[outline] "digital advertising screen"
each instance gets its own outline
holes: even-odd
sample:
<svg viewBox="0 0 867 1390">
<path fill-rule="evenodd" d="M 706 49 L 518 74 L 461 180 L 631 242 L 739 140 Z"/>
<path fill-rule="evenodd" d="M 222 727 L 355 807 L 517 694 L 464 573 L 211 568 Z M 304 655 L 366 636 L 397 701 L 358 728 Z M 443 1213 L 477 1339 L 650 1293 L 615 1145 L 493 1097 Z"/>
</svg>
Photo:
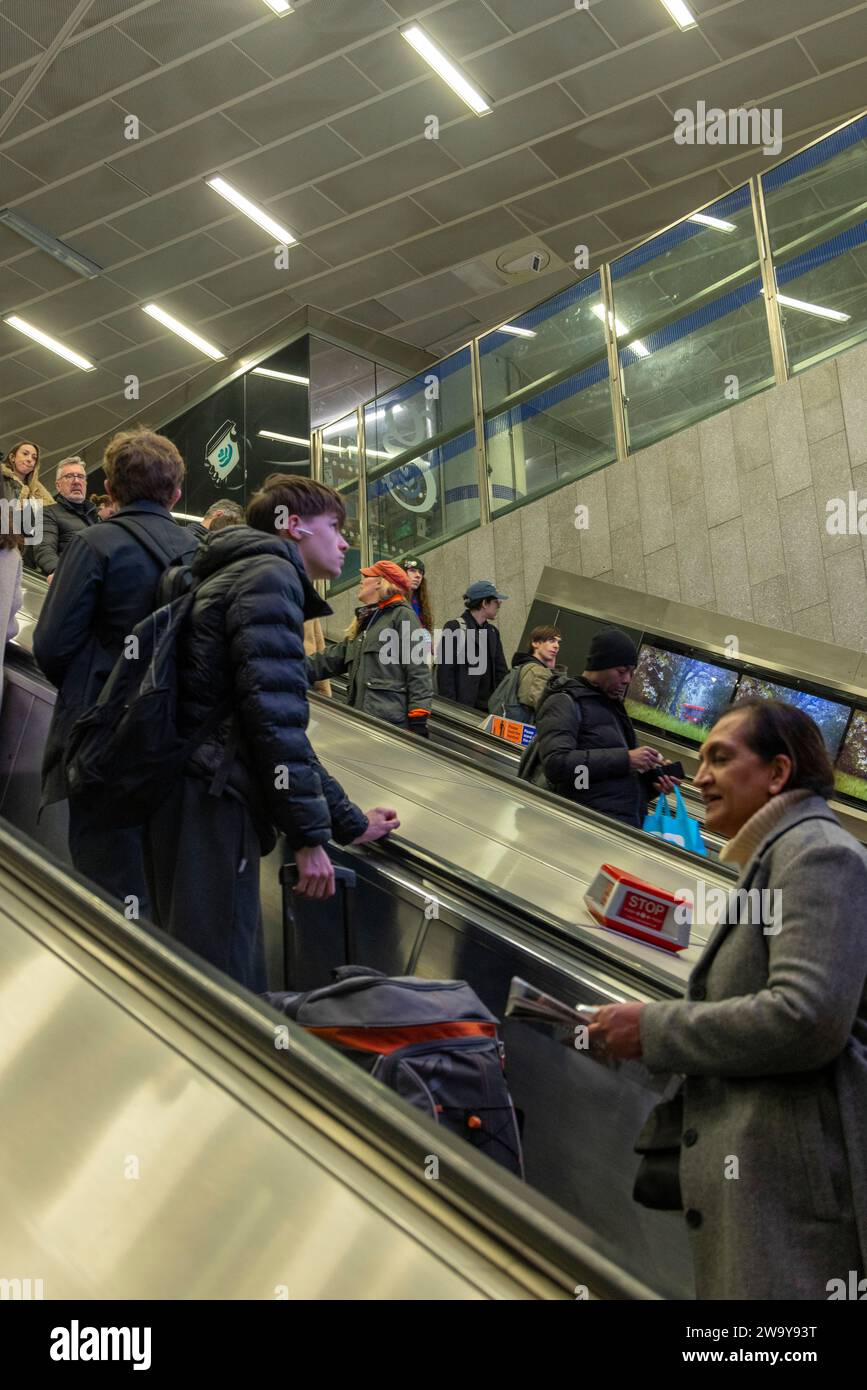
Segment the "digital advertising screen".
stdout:
<svg viewBox="0 0 867 1390">
<path fill-rule="evenodd" d="M 739 682 L 734 702 L 736 704 L 745 699 L 754 697 L 784 701 L 797 707 L 810 716 L 820 728 L 832 761 L 836 758 L 845 732 L 850 713 L 849 706 L 750 675 L 743 674 Z"/>
<path fill-rule="evenodd" d="M 867 712 L 855 709 L 853 713 L 849 729 L 842 744 L 835 766 L 835 787 L 838 792 L 862 801 L 867 801 Z"/>
<path fill-rule="evenodd" d="M 738 680 L 738 672 L 645 643 L 640 648 L 636 669 L 628 690 L 625 704 L 630 717 L 696 743 L 702 742 L 715 721 L 730 702 Z"/>
</svg>

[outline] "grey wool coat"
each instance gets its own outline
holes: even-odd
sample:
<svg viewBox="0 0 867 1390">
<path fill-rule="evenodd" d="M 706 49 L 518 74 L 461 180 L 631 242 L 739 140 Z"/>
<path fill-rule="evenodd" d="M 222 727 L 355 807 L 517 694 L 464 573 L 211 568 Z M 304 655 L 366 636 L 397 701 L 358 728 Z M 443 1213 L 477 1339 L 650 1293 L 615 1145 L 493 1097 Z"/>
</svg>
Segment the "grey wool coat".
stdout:
<svg viewBox="0 0 867 1390">
<path fill-rule="evenodd" d="M 684 1074 L 684 1115 L 680 1167 L 684 1214 L 690 1233 L 699 1299 L 828 1299 L 829 1281 L 866 1273 L 867 1252 L 867 853 L 841 826 L 822 798 L 811 796 L 789 808 L 744 867 L 737 887 L 781 890 L 780 930 L 766 934 L 762 926 L 730 921 L 718 924 L 691 976 L 685 1001 L 650 1003 L 641 1012 L 642 1057 L 651 1070 Z"/>
<path fill-rule="evenodd" d="M 394 601 L 381 606 L 366 627 L 353 639 L 344 639 L 323 651 L 307 655 L 308 678 L 313 682 L 347 674 L 347 704 L 404 729 L 410 715 L 414 711 L 430 713 L 433 694 L 432 679 L 429 664 L 420 658 L 424 649 L 420 639 L 412 640 L 424 631 L 418 617 L 406 601 Z M 400 660 L 391 659 L 391 645 Z"/>
</svg>

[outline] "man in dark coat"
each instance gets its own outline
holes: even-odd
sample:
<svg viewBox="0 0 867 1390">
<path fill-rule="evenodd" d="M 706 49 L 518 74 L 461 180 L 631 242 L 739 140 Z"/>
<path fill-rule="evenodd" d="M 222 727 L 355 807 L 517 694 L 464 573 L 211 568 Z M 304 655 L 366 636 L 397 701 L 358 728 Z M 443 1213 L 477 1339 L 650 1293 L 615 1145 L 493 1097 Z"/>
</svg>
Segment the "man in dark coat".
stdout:
<svg viewBox="0 0 867 1390">
<path fill-rule="evenodd" d="M 42 542 L 33 549 L 36 569 L 51 580 L 57 567 L 60 556 L 75 535 L 98 523 L 97 508 L 86 499 L 87 478 L 85 464 L 81 458 L 75 456 L 63 460 L 57 467 L 55 505 L 44 509 Z"/>
<path fill-rule="evenodd" d="M 379 838 L 399 825 L 395 812 L 382 807 L 363 813 L 321 766 L 307 738 L 308 686 L 303 637 L 304 620 L 331 613 L 310 582 L 339 575 L 348 546 L 339 529 L 345 513 L 338 493 L 318 482 L 278 473 L 269 478 L 247 507 L 248 525 L 226 526 L 199 548 L 192 563 L 194 602 L 178 648 L 180 733 L 190 735 L 224 710 L 226 715 L 192 755 L 184 772 L 145 828 L 145 861 L 156 923 L 213 964 L 258 993 L 267 989 L 259 898 L 260 858 L 276 846 L 275 830 L 282 833 L 299 869 L 298 893 L 322 899 L 334 893 L 333 867 L 324 847 L 329 841 L 363 843 Z"/>
<path fill-rule="evenodd" d="M 117 435 L 107 446 L 105 458 L 106 486 L 121 508 L 116 516 L 71 536 L 33 633 L 33 650 L 39 664 L 58 692 L 44 755 L 42 774 L 42 806 L 65 799 L 68 795 L 63 758 L 72 724 L 94 704 L 133 627 L 155 608 L 157 585 L 166 566 L 189 560 L 196 547 L 195 537 L 175 523 L 169 511 L 180 495 L 184 464 L 174 445 L 166 437 L 146 432 Z M 149 916 L 139 828 L 121 829 L 103 824 L 76 798 L 69 806 L 69 851 L 74 866 L 124 904 L 130 919 Z"/>
<path fill-rule="evenodd" d="M 466 608 L 460 618 L 445 623 L 437 649 L 437 693 L 443 697 L 483 712 L 487 717 L 489 697 L 508 673 L 500 635 L 492 623 L 507 595 L 500 593 L 490 579 L 471 583 L 464 597 Z"/>
<path fill-rule="evenodd" d="M 658 751 L 647 746 L 638 747 L 635 731 L 623 702 L 637 659 L 636 647 L 628 635 L 615 627 L 600 630 L 592 640 L 581 678 L 555 677 L 545 686 L 536 715 L 537 736 L 522 759 L 520 775 L 569 799 L 638 827 L 642 826 L 650 797 L 675 785 L 669 777 L 660 778 L 653 770 L 664 761 Z"/>
</svg>

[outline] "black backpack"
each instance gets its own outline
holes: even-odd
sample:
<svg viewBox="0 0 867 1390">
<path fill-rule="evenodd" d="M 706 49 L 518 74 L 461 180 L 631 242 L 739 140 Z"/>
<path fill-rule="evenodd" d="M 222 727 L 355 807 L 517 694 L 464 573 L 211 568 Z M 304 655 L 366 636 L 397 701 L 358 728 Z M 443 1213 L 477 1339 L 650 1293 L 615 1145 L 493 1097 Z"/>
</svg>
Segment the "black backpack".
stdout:
<svg viewBox="0 0 867 1390">
<path fill-rule="evenodd" d="M 522 665 L 513 668 L 494 690 L 488 699 L 488 710 L 490 714 L 525 723 L 532 723 L 532 712 L 518 700 L 518 688 L 523 669 Z"/>
<path fill-rule="evenodd" d="M 194 751 L 230 713 L 230 704 L 218 706 L 191 737 L 182 738 L 178 726 L 178 639 L 194 600 L 193 589 L 144 618 L 132 631 L 94 706 L 75 721 L 65 748 L 64 762 L 70 799 L 81 799 L 107 823 L 121 828 L 141 825 L 157 810 Z M 216 780 L 229 769 L 220 768 Z"/>
</svg>

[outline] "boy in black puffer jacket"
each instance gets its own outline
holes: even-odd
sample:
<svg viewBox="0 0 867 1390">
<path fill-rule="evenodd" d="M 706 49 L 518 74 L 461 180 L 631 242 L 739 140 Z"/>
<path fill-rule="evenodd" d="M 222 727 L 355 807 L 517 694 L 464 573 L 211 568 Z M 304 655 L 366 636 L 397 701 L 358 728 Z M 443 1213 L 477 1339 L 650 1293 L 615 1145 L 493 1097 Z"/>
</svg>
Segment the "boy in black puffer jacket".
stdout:
<svg viewBox="0 0 867 1390">
<path fill-rule="evenodd" d="M 289 475 L 273 475 L 247 506 L 248 525 L 231 526 L 209 537 L 192 561 L 195 601 L 179 648 L 181 733 L 192 733 L 220 706 L 229 706 L 226 718 L 193 754 L 182 778 L 145 828 L 145 860 L 158 925 L 257 993 L 267 989 L 259 904 L 259 863 L 276 844 L 275 830 L 283 833 L 300 869 L 299 894 L 324 899 L 334 892 L 333 868 L 324 848 L 329 841 L 360 843 L 379 838 L 399 825 L 394 811 L 376 808 L 365 815 L 321 766 L 307 738 L 308 709 L 303 620 L 331 612 L 312 586 L 311 579 L 338 576 L 347 547 L 339 529 L 345 516 L 340 496 L 325 485 Z"/>
</svg>

